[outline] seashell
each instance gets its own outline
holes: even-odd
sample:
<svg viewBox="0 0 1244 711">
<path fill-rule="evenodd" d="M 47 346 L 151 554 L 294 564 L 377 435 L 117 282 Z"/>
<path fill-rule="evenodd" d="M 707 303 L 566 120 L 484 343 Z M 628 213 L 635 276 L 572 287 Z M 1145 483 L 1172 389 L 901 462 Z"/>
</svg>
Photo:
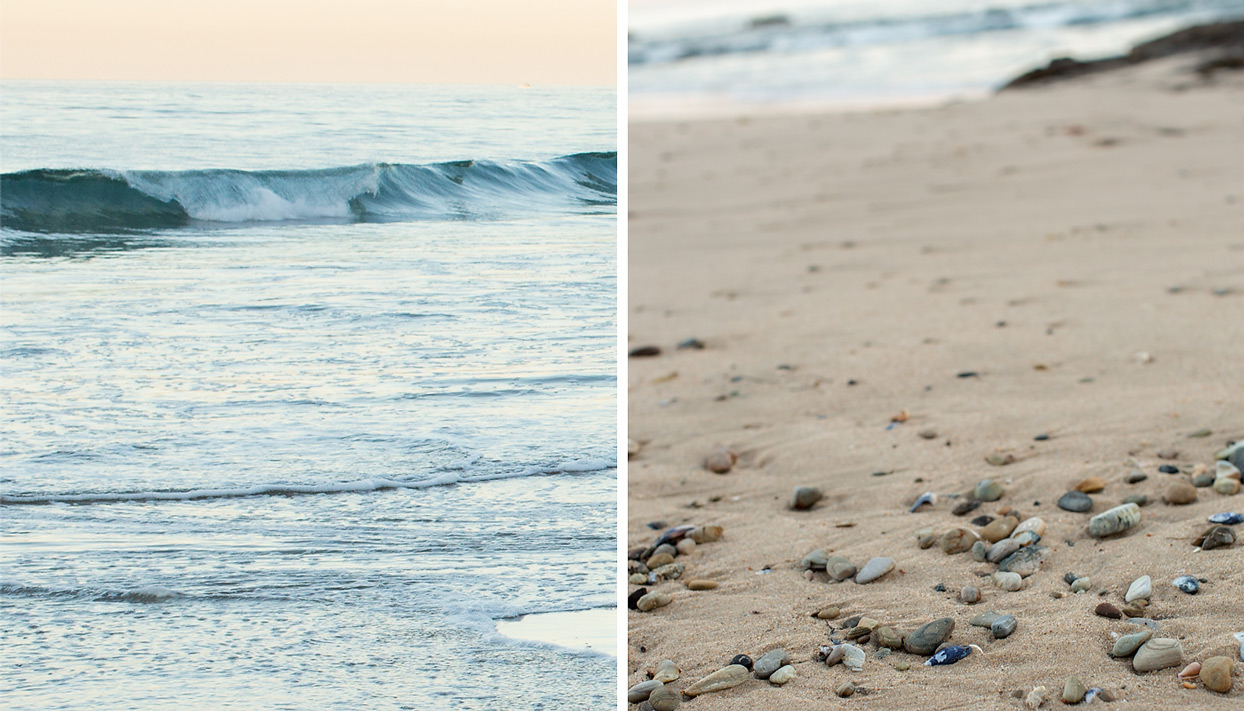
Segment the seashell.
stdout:
<svg viewBox="0 0 1244 711">
<path fill-rule="evenodd" d="M 629 703 L 638 703 L 647 700 L 652 691 L 664 685 L 663 683 L 654 679 L 637 683 L 628 690 L 627 696 Z"/>
<path fill-rule="evenodd" d="M 1240 657 L 1243 662 L 1244 660 L 1244 632 L 1238 632 L 1233 635 L 1236 640 L 1240 642 L 1241 645 L 1240 650 Z"/>
<path fill-rule="evenodd" d="M 1095 687 L 1088 689 L 1085 695 L 1083 703 L 1087 704 L 1092 702 L 1103 690 L 1099 687 Z"/>
<path fill-rule="evenodd" d="M 867 584 L 885 575 L 894 569 L 895 565 L 895 561 L 891 558 L 885 557 L 873 557 L 859 572 L 854 579 L 857 584 Z"/>
<path fill-rule="evenodd" d="M 1001 571 L 993 574 L 992 579 L 998 587 L 1011 592 L 1017 591 L 1023 586 L 1022 577 L 1019 573 L 1006 571 Z"/>
<path fill-rule="evenodd" d="M 1041 564 L 1049 554 L 1049 549 L 1039 546 L 1028 546 L 1018 550 L 999 563 L 999 570 L 1003 572 L 1016 573 L 1023 577 L 1028 577 L 1039 570 Z"/>
<path fill-rule="evenodd" d="M 1186 594 L 1197 594 L 1199 587 L 1198 580 L 1194 577 L 1189 575 L 1185 575 L 1177 578 L 1171 583 Z"/>
<path fill-rule="evenodd" d="M 1195 678 L 1199 675 L 1202 665 L 1198 662 L 1193 662 L 1178 673 L 1178 678 L 1183 679 L 1190 679 Z"/>
<path fill-rule="evenodd" d="M 654 680 L 666 683 L 680 679 L 680 670 L 673 661 L 667 659 L 659 663 L 653 678 Z"/>
<path fill-rule="evenodd" d="M 1044 702 L 1047 691 L 1046 687 L 1042 686 L 1038 686 L 1031 690 L 1025 698 L 1024 702 L 1027 707 L 1031 709 L 1039 708 Z"/>
<path fill-rule="evenodd" d="M 1123 657 L 1130 656 L 1135 653 L 1138 648 L 1152 637 L 1154 631 L 1147 629 L 1137 632 L 1122 636 L 1115 642 L 1110 652 L 1110 656 L 1115 657 Z"/>
<path fill-rule="evenodd" d="M 706 676 L 683 690 L 683 694 L 691 697 L 732 688 L 741 684 L 748 680 L 749 672 L 746 667 L 736 664 L 731 664 Z"/>
<path fill-rule="evenodd" d="M 1110 509 L 1091 518 L 1089 522 L 1089 531 L 1091 535 L 1100 538 L 1118 534 L 1131 528 L 1140 522 L 1141 514 L 1140 507 L 1133 503 L 1127 503 Z"/>
<path fill-rule="evenodd" d="M 1229 461 L 1217 461 L 1215 469 L 1215 479 L 1228 478 L 1235 478 L 1237 481 L 1241 479 L 1241 470 Z"/>
<path fill-rule="evenodd" d="M 925 505 L 934 505 L 936 500 L 936 494 L 932 492 L 925 492 L 915 501 L 909 510 L 909 513 L 914 513 L 921 507 Z"/>
<path fill-rule="evenodd" d="M 1018 525 L 1012 533 L 1012 537 L 1018 537 L 1019 534 L 1026 531 L 1030 531 L 1036 534 L 1038 537 L 1043 536 L 1046 529 L 1046 523 L 1039 517 L 1032 517 L 1025 520 Z"/>
<path fill-rule="evenodd" d="M 1151 579 L 1149 575 L 1144 575 L 1134 581 L 1129 587 L 1124 598 L 1125 602 L 1131 602 L 1138 599 L 1148 599 L 1152 594 Z"/>
<path fill-rule="evenodd" d="M 925 662 L 925 666 L 932 666 L 949 665 L 954 664 L 970 655 L 973 648 L 980 650 L 974 645 L 951 645 L 940 650 L 933 655 Z"/>
<path fill-rule="evenodd" d="M 782 685 L 797 677 L 796 669 L 791 665 L 787 664 L 776 671 L 769 677 L 768 681 L 773 684 L 778 685 Z"/>
<path fill-rule="evenodd" d="M 1214 514 L 1208 518 L 1211 523 L 1232 525 L 1244 523 L 1244 514 L 1233 512 Z"/>
<path fill-rule="evenodd" d="M 864 650 L 851 644 L 844 644 L 839 646 L 843 649 L 842 664 L 852 671 L 861 671 L 865 661 L 866 655 Z"/>
<path fill-rule="evenodd" d="M 1182 662 L 1183 651 L 1179 642 L 1171 638 L 1152 638 L 1140 647 L 1133 658 L 1133 669 L 1138 672 L 1147 672 L 1175 666 Z"/>
</svg>

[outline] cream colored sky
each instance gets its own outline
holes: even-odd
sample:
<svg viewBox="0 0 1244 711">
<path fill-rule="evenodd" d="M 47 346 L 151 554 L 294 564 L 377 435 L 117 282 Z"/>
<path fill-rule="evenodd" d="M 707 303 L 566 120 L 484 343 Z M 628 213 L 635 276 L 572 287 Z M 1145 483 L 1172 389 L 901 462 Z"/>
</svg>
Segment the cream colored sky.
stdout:
<svg viewBox="0 0 1244 711">
<path fill-rule="evenodd" d="M 493 83 L 504 84 L 616 85 L 617 7 L 613 0 L 0 0 L 0 79 L 34 79 Z"/>
</svg>

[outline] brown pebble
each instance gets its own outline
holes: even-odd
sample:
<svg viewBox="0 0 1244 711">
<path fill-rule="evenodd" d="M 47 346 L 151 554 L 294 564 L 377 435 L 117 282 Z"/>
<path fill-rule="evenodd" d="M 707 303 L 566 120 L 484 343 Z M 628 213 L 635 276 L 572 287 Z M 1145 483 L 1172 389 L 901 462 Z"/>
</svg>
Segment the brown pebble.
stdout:
<svg viewBox="0 0 1244 711">
<path fill-rule="evenodd" d="M 686 584 L 689 590 L 698 591 L 711 590 L 717 588 L 719 584 L 716 581 L 704 579 L 695 579 L 687 582 Z"/>
<path fill-rule="evenodd" d="M 1169 487 L 1163 497 L 1168 504 L 1179 505 L 1189 504 L 1195 501 L 1197 497 L 1197 492 L 1195 487 L 1186 482 L 1177 482 Z"/>
<path fill-rule="evenodd" d="M 719 447 L 708 454 L 705 459 L 704 467 L 710 471 L 720 474 L 728 473 L 737 461 L 738 457 L 735 453 L 724 447 Z"/>
<path fill-rule="evenodd" d="M 980 535 L 982 539 L 990 543 L 994 543 L 1003 539 L 1010 535 L 1011 533 L 1019 523 L 1018 519 L 1012 516 L 1007 516 L 995 520 L 983 528 Z"/>
<path fill-rule="evenodd" d="M 1085 493 L 1095 493 L 1104 489 L 1107 482 L 1102 477 L 1089 477 L 1077 483 L 1072 489 Z"/>
<path fill-rule="evenodd" d="M 834 606 L 830 606 L 819 610 L 816 614 L 817 619 L 836 619 L 841 613 L 840 609 Z"/>
<path fill-rule="evenodd" d="M 924 439 L 928 440 L 935 439 L 937 435 L 936 431 L 926 429 L 919 432 L 919 436 Z"/>
<path fill-rule="evenodd" d="M 1199 675 L 1201 681 L 1207 688 L 1220 693 L 1227 693 L 1232 687 L 1232 675 L 1234 663 L 1230 658 L 1223 656 L 1215 656 L 1204 661 Z"/>
<path fill-rule="evenodd" d="M 1113 619 L 1122 619 L 1122 612 L 1116 607 L 1110 603 L 1106 602 L 1103 602 L 1096 607 L 1094 611 L 1096 615 L 1106 617 Z"/>
</svg>

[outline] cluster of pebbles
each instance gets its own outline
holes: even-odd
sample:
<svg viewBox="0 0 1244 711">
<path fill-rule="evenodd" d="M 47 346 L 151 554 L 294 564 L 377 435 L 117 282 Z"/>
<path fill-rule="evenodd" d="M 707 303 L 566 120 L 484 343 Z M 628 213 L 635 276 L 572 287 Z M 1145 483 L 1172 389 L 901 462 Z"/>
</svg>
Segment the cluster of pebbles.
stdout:
<svg viewBox="0 0 1244 711">
<path fill-rule="evenodd" d="M 850 672 L 862 672 L 871 647 L 875 661 L 894 655 L 894 669 L 905 672 L 912 666 L 906 655 L 925 657 L 925 667 L 953 665 L 974 653 L 985 653 L 979 645 L 951 643 L 956 621 L 948 616 L 930 621 L 906 632 L 874 613 L 849 617 L 834 625 L 844 612 L 832 604 L 809 615 L 829 624 L 829 643 L 812 650 L 812 662 L 832 667 L 840 664 Z M 972 560 L 992 567 L 975 572 L 1003 594 L 1023 590 L 1027 579 L 1039 573 L 1052 552 L 1041 544 L 1047 525 L 1039 516 L 1024 517 L 1014 508 L 1003 504 L 992 514 L 979 513 L 970 523 L 940 531 L 930 526 L 914 533 L 919 549 L 939 548 L 945 555 L 969 554 Z M 768 649 L 754 661 L 745 654 L 678 691 L 673 688 L 681 673 L 673 660 L 664 660 L 648 673 L 650 679 L 630 687 L 627 699 L 644 710 L 670 711 L 686 698 L 733 688 L 755 679 L 779 686 L 798 678 L 787 649 Z M 1115 643 L 1105 652 L 1111 658 L 1126 660 L 1138 675 L 1179 666 L 1186 660 L 1180 641 L 1162 634 L 1149 605 L 1154 589 L 1152 576 L 1142 574 L 1120 593 L 1121 604 L 1104 601 L 1093 610 L 1097 616 L 1119 621 L 1128 627 L 1111 633 Z M 630 594 L 629 608 L 647 613 L 670 603 L 669 593 L 644 587 L 682 578 L 686 568 L 675 559 L 693 552 L 696 545 L 721 539 L 721 527 L 687 525 L 669 529 L 650 546 L 630 550 L 630 584 L 639 586 Z M 1244 441 L 1219 452 L 1212 475 L 1204 464 L 1181 468 L 1163 464 L 1159 472 L 1190 477 L 1172 482 L 1162 497 L 1169 505 L 1180 506 L 1196 500 L 1198 488 L 1209 487 L 1222 496 L 1239 493 L 1244 450 Z M 849 559 L 821 548 L 809 552 L 795 566 L 809 580 L 865 585 L 883 579 L 896 568 L 893 557 L 873 557 L 859 568 Z M 1141 508 L 1150 502 L 1144 495 L 1131 495 L 1121 503 L 1089 517 L 1085 529 L 1090 536 L 1104 541 L 1140 526 Z M 1207 689 L 1224 694 L 1231 690 L 1236 669 L 1233 658 L 1218 655 L 1186 665 L 1177 676 L 1184 687 L 1195 688 L 1197 680 Z M 1244 522 L 1244 514 L 1229 512 L 1210 516 L 1211 525 L 1192 540 L 1201 551 L 1232 547 L 1237 537 L 1232 527 Z M 943 496 L 957 501 L 950 513 L 961 518 L 1003 498 L 1003 483 L 985 478 L 966 493 Z M 1089 514 L 1097 505 L 1090 495 L 1105 491 L 1110 484 L 1099 476 L 1079 481 L 1057 501 L 1059 509 Z M 971 618 L 970 625 L 986 629 L 994 641 L 1015 635 L 1020 626 L 1014 615 L 988 611 Z M 1061 700 L 1068 705 L 1115 698 L 1109 690 L 1087 686 L 1073 675 L 1064 681 Z M 1095 590 L 1091 579 L 1070 573 L 1063 577 L 1071 592 L 1052 594 L 1057 598 L 1094 592 L 1103 597 L 1111 591 Z M 797 487 L 788 507 L 796 511 L 810 509 L 823 497 L 818 487 Z M 706 456 L 705 468 L 718 473 L 730 472 L 738 457 L 723 447 Z M 1043 706 L 1050 692 L 1042 685 L 1028 691 L 1018 690 L 1012 696 L 1030 708 Z M 1182 574 L 1169 582 L 1184 594 L 1196 595 L 1205 580 Z M 939 496 L 929 491 L 911 503 L 911 514 L 935 509 Z M 959 600 L 970 606 L 983 600 L 983 590 L 970 584 L 959 591 Z M 691 591 L 717 588 L 715 581 L 691 579 L 683 583 Z M 838 697 L 854 696 L 857 684 L 846 680 L 835 688 Z M 1143 472 L 1131 472 L 1125 480 L 1134 485 L 1148 478 Z M 1238 632 L 1239 656 L 1244 661 L 1244 632 Z M 1177 453 L 1163 452 L 1161 459 L 1176 459 Z"/>
</svg>

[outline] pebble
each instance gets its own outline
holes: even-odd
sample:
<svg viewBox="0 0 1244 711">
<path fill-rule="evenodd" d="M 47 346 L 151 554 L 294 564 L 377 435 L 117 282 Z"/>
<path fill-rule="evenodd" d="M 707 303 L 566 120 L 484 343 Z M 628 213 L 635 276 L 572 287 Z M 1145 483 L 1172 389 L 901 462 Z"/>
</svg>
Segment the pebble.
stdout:
<svg viewBox="0 0 1244 711">
<path fill-rule="evenodd" d="M 797 676 L 795 668 L 788 664 L 780 668 L 771 675 L 768 680 L 771 684 L 782 685 L 793 679 Z"/>
<path fill-rule="evenodd" d="M 659 663 L 654 674 L 653 679 L 664 683 L 672 682 L 680 678 L 680 670 L 673 661 L 667 659 Z"/>
<path fill-rule="evenodd" d="M 971 520 L 970 523 L 975 526 L 983 527 L 983 526 L 987 525 L 994 520 L 994 517 L 989 515 L 980 515 Z"/>
<path fill-rule="evenodd" d="M 822 549 L 816 549 L 804 556 L 800 561 L 797 567 L 801 570 L 825 570 L 830 558 L 827 552 Z"/>
<path fill-rule="evenodd" d="M 799 486 L 794 489 L 793 497 L 791 507 L 796 510 L 807 510 L 812 508 L 818 501 L 822 499 L 823 495 L 819 488 L 811 486 Z"/>
<path fill-rule="evenodd" d="M 1005 571 L 1001 571 L 993 574 L 992 578 L 996 585 L 1000 588 L 1010 592 L 1018 591 L 1022 586 L 1022 576 L 1015 572 Z"/>
<path fill-rule="evenodd" d="M 1092 586 L 1091 580 L 1088 576 L 1087 577 L 1079 578 L 1074 581 L 1071 586 L 1071 590 L 1073 593 L 1086 592 L 1090 590 Z"/>
<path fill-rule="evenodd" d="M 1201 681 L 1204 686 L 1218 693 L 1228 693 L 1232 686 L 1232 674 L 1234 667 L 1234 662 L 1226 656 L 1215 656 L 1203 661 L 1199 676 Z"/>
<path fill-rule="evenodd" d="M 942 535 L 940 543 L 941 548 L 946 554 L 951 555 L 961 553 L 969 550 L 980 538 L 975 532 L 965 528 L 954 528 Z"/>
<path fill-rule="evenodd" d="M 1137 470 L 1132 470 L 1126 478 L 1126 482 L 1130 484 L 1136 484 L 1145 481 L 1148 477 L 1143 471 Z"/>
<path fill-rule="evenodd" d="M 973 490 L 973 498 L 979 501 L 990 502 L 998 500 L 1003 495 L 1003 489 L 1001 484 L 992 479 L 984 479 L 976 484 Z"/>
<path fill-rule="evenodd" d="M 729 664 L 742 666 L 750 671 L 753 667 L 753 661 L 747 654 L 740 654 L 734 656 Z"/>
<path fill-rule="evenodd" d="M 1151 595 L 1152 591 L 1152 585 L 1150 575 L 1145 575 L 1136 579 L 1129 587 L 1124 597 L 1125 602 L 1132 602 L 1138 599 L 1143 599 L 1147 600 Z"/>
<path fill-rule="evenodd" d="M 680 695 L 676 690 L 671 687 L 662 685 L 653 690 L 649 696 L 648 702 L 655 711 L 673 711 L 679 706 L 681 699 Z"/>
<path fill-rule="evenodd" d="M 1212 486 L 1215 481 L 1215 477 L 1207 472 L 1196 475 L 1192 480 L 1193 486 L 1197 488 L 1203 488 Z"/>
<path fill-rule="evenodd" d="M 1125 657 L 1130 656 L 1135 653 L 1138 648 L 1152 637 L 1153 631 L 1149 629 L 1145 629 L 1137 632 L 1121 636 L 1114 644 L 1110 652 L 1110 656 L 1115 657 Z"/>
<path fill-rule="evenodd" d="M 686 584 L 689 589 L 695 591 L 701 591 L 716 589 L 720 583 L 712 580 L 702 579 L 695 579 L 687 582 Z"/>
<path fill-rule="evenodd" d="M 980 502 L 974 499 L 965 499 L 956 504 L 952 510 L 952 514 L 956 516 L 962 516 L 975 510 L 980 506 Z"/>
<path fill-rule="evenodd" d="M 1106 480 L 1100 477 L 1089 477 L 1079 482 L 1073 486 L 1073 490 L 1087 494 L 1098 492 L 1104 489 L 1107 483 Z"/>
<path fill-rule="evenodd" d="M 922 625 L 906 637 L 903 646 L 906 651 L 913 654 L 927 655 L 933 653 L 950 635 L 954 627 L 954 620 L 949 617 L 945 617 Z"/>
<path fill-rule="evenodd" d="M 1111 603 L 1105 602 L 1101 603 L 1095 608 L 1094 613 L 1099 616 L 1107 617 L 1113 619 L 1121 619 L 1122 615 L 1121 611 Z"/>
<path fill-rule="evenodd" d="M 985 542 L 978 540 L 972 544 L 970 551 L 973 559 L 978 562 L 984 562 L 987 558 L 987 552 L 988 548 Z"/>
<path fill-rule="evenodd" d="M 845 650 L 843 649 L 843 645 L 835 644 L 832 648 L 828 648 L 828 650 L 825 654 L 824 663 L 828 666 L 833 666 L 841 662 L 845 654 Z M 822 651 L 826 651 L 826 648 L 822 647 Z"/>
<path fill-rule="evenodd" d="M 1195 577 L 1188 575 L 1178 577 L 1171 583 L 1182 592 L 1192 595 L 1197 594 L 1199 587 L 1198 581 Z"/>
<path fill-rule="evenodd" d="M 887 626 L 876 629 L 876 640 L 881 647 L 892 649 L 899 649 L 903 648 L 904 636 L 892 628 Z"/>
<path fill-rule="evenodd" d="M 723 527 L 715 525 L 696 527 L 691 528 L 688 534 L 697 544 L 701 544 L 718 541 L 722 536 L 724 532 Z"/>
<path fill-rule="evenodd" d="M 1244 660 L 1244 632 L 1238 632 L 1233 635 L 1236 640 L 1240 643 L 1240 657 L 1243 662 Z"/>
<path fill-rule="evenodd" d="M 633 703 L 638 703 L 648 699 L 652 691 L 657 688 L 664 686 L 662 682 L 655 680 L 647 680 L 634 685 L 629 689 L 627 694 L 628 702 Z"/>
<path fill-rule="evenodd" d="M 767 679 L 778 669 L 787 664 L 790 660 L 789 655 L 784 648 L 778 648 L 767 652 L 756 660 L 753 667 L 754 674 L 760 679 Z"/>
<path fill-rule="evenodd" d="M 815 616 L 819 619 L 828 620 L 836 619 L 841 613 L 840 608 L 833 606 L 829 606 L 818 611 Z"/>
<path fill-rule="evenodd" d="M 748 669 L 738 664 L 732 664 L 703 678 L 686 688 L 683 692 L 686 696 L 693 697 L 703 694 L 729 689 L 744 683 L 749 678 Z"/>
<path fill-rule="evenodd" d="M 847 559 L 840 556 L 833 556 L 828 559 L 826 566 L 826 570 L 830 577 L 840 582 L 855 576 L 857 572 L 857 567 Z"/>
<path fill-rule="evenodd" d="M 1081 702 L 1084 698 L 1087 690 L 1081 681 L 1077 678 L 1073 676 L 1069 676 L 1065 682 L 1062 697 L 1063 702 L 1067 704 L 1076 704 Z"/>
<path fill-rule="evenodd" d="M 910 663 L 905 660 L 902 660 L 897 663 L 895 667 L 899 672 L 910 670 Z"/>
<path fill-rule="evenodd" d="M 1180 453 L 1176 450 L 1166 449 L 1164 450 L 1160 450 L 1156 452 L 1156 456 L 1161 459 L 1172 460 L 1178 459 Z"/>
<path fill-rule="evenodd" d="M 928 440 L 934 439 L 937 437 L 937 433 L 935 430 L 927 429 L 919 432 L 918 435 L 920 438 Z"/>
<path fill-rule="evenodd" d="M 660 355 L 661 351 L 660 347 L 650 345 L 648 346 L 642 346 L 631 349 L 628 353 L 628 357 L 651 357 Z"/>
<path fill-rule="evenodd" d="M 885 557 L 873 557 L 859 572 L 854 579 L 857 584 L 867 584 L 885 575 L 894 569 L 895 565 L 895 561 L 891 558 Z"/>
<path fill-rule="evenodd" d="M 993 452 L 985 457 L 986 462 L 994 466 L 1005 466 L 1017 461 L 1016 457 L 1011 453 Z M 984 499 L 990 501 L 996 499 Z"/>
<path fill-rule="evenodd" d="M 1139 523 L 1141 516 L 1140 508 L 1134 503 L 1127 503 L 1108 510 L 1091 518 L 1089 522 L 1089 533 L 1096 537 L 1106 537 L 1120 533 L 1129 529 Z"/>
<path fill-rule="evenodd" d="M 1049 554 L 1049 550 L 1041 546 L 1026 546 L 1013 553 L 999 563 L 999 571 L 1006 573 L 1015 573 L 1023 577 L 1027 577 L 1037 572 L 1041 564 Z"/>
<path fill-rule="evenodd" d="M 1030 517 L 1019 524 L 1012 533 L 1012 537 L 1018 537 L 1021 533 L 1030 532 L 1039 537 L 1044 535 L 1047 526 L 1041 517 Z"/>
<path fill-rule="evenodd" d="M 960 600 L 967 604 L 974 604 L 981 599 L 980 591 L 976 588 L 970 585 L 963 587 L 960 594 Z"/>
<path fill-rule="evenodd" d="M 934 666 L 954 664 L 970 655 L 972 648 L 971 646 L 957 645 L 952 645 L 939 650 L 934 654 L 925 662 L 925 666 Z"/>
<path fill-rule="evenodd" d="M 1133 603 L 1127 604 L 1123 606 L 1122 611 L 1124 615 L 1130 618 L 1139 618 L 1145 616 L 1145 606 L 1149 603 L 1144 598 Z"/>
<path fill-rule="evenodd" d="M 977 615 L 970 619 L 969 624 L 973 626 L 988 628 L 992 626 L 993 622 L 1002 617 L 1002 615 L 993 611 L 988 611 Z"/>
<path fill-rule="evenodd" d="M 651 569 L 655 569 L 674 562 L 674 556 L 665 552 L 653 554 L 646 562 L 646 565 Z"/>
<path fill-rule="evenodd" d="M 1093 503 L 1091 498 L 1085 493 L 1078 491 L 1067 491 L 1057 502 L 1057 506 L 1063 510 L 1080 513 L 1089 511 L 1092 507 Z"/>
<path fill-rule="evenodd" d="M 1008 537 L 1018 524 L 1018 519 L 1011 516 L 1006 516 L 993 521 L 981 530 L 980 538 L 990 543 L 994 543 Z M 969 549 L 970 545 L 965 550 Z"/>
<path fill-rule="evenodd" d="M 738 457 L 735 453 L 724 447 L 719 447 L 708 454 L 705 459 L 704 467 L 710 471 L 715 473 L 722 474 L 728 473 L 737 461 Z"/>
<path fill-rule="evenodd" d="M 1069 585 L 1073 584 L 1077 580 L 1082 577 L 1073 572 L 1067 572 L 1063 577 L 1064 581 Z"/>
<path fill-rule="evenodd" d="M 1035 709 L 1039 707 L 1044 703 L 1047 690 L 1045 686 L 1038 686 L 1031 690 L 1024 700 L 1025 705 L 1031 709 Z"/>
<path fill-rule="evenodd" d="M 1225 461 L 1217 461 L 1215 468 L 1215 478 L 1233 478 L 1238 480 L 1242 479 L 1241 470 L 1231 462 Z"/>
<path fill-rule="evenodd" d="M 1139 506 L 1145 506 L 1148 502 L 1148 497 L 1144 494 L 1134 494 L 1124 498 L 1123 504 L 1133 503 Z"/>
<path fill-rule="evenodd" d="M 995 639 L 1004 639 L 1014 633 L 1017 627 L 1017 619 L 1012 615 L 1008 614 L 1001 617 L 994 621 L 990 627 L 992 634 Z"/>
<path fill-rule="evenodd" d="M 1197 492 L 1195 487 L 1188 483 L 1182 481 L 1171 485 L 1164 494 L 1163 498 L 1168 504 L 1177 505 L 1184 505 L 1189 504 L 1195 501 L 1197 497 Z"/>
<path fill-rule="evenodd" d="M 676 546 L 670 543 L 661 543 L 655 547 L 649 557 L 660 555 L 668 555 L 672 558 L 677 556 L 678 552 Z M 649 561 L 648 563 L 649 567 L 656 567 Z"/>
<path fill-rule="evenodd" d="M 1133 668 L 1138 672 L 1147 672 L 1176 666 L 1182 662 L 1183 651 L 1181 645 L 1177 640 L 1169 638 L 1153 638 L 1146 642 L 1137 650 L 1133 659 Z"/>
<path fill-rule="evenodd" d="M 843 649 L 842 663 L 849 669 L 857 672 L 862 670 L 866 655 L 863 649 L 851 644 L 838 645 Z"/>
<path fill-rule="evenodd" d="M 1155 632 L 1159 631 L 1160 627 L 1156 621 L 1141 617 L 1128 619 L 1125 622 L 1133 625 L 1145 627 Z"/>
<path fill-rule="evenodd" d="M 651 571 L 650 577 L 652 582 L 659 580 L 672 580 L 680 578 L 685 569 L 685 565 L 678 563 L 672 563 L 660 566 Z"/>
<path fill-rule="evenodd" d="M 1244 523 L 1244 514 L 1233 512 L 1215 514 L 1209 517 L 1209 521 L 1213 523 L 1233 525 L 1237 524 Z"/>
<path fill-rule="evenodd" d="M 1239 492 L 1242 483 L 1236 479 L 1228 477 L 1214 479 L 1212 486 L 1214 492 L 1223 495 L 1234 495 Z"/>
<path fill-rule="evenodd" d="M 919 531 L 915 534 L 918 546 L 923 550 L 931 547 L 937 543 L 937 537 L 932 528 L 926 528 Z"/>
<path fill-rule="evenodd" d="M 1206 530 L 1193 544 L 1200 546 L 1204 550 L 1212 550 L 1217 548 L 1228 547 L 1234 543 L 1236 538 L 1234 531 L 1230 527 L 1223 525 L 1218 525 Z"/>
<path fill-rule="evenodd" d="M 1016 551 L 1021 547 L 1019 541 L 1009 538 L 997 542 L 990 546 L 986 552 L 985 559 L 991 563 L 997 564 Z"/>
<path fill-rule="evenodd" d="M 851 682 L 845 682 L 836 688 L 835 692 L 839 697 L 846 698 L 851 696 L 855 693 L 856 689 L 855 685 Z"/>
<path fill-rule="evenodd" d="M 694 551 L 697 546 L 696 542 L 690 538 L 685 538 L 677 542 L 676 547 L 679 555 L 687 555 Z"/>
<path fill-rule="evenodd" d="M 637 606 L 638 601 L 648 594 L 648 589 L 642 587 L 628 595 L 628 609 L 638 609 Z"/>
<path fill-rule="evenodd" d="M 641 585 L 648 582 L 648 576 L 644 574 L 640 573 L 634 573 L 629 576 L 628 581 L 631 584 Z"/>
<path fill-rule="evenodd" d="M 648 612 L 667 605 L 671 602 L 671 597 L 666 593 L 658 591 L 654 591 L 640 597 L 636 604 L 636 609 L 644 612 Z"/>
<path fill-rule="evenodd" d="M 1172 465 L 1163 465 L 1159 467 L 1159 472 L 1169 474 L 1178 474 L 1179 472 L 1178 468 Z"/>
</svg>

